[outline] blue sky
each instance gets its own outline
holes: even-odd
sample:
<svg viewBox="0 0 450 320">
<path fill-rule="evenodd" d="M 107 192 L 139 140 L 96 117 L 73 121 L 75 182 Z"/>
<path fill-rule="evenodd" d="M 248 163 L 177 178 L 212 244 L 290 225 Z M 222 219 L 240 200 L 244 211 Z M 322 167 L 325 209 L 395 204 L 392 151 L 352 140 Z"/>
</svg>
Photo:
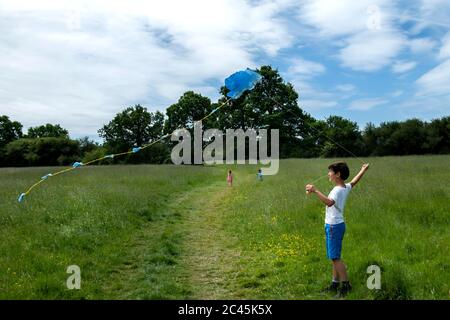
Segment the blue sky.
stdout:
<svg viewBox="0 0 450 320">
<path fill-rule="evenodd" d="M 137 1 L 96 0 L 84 1 L 44 0 L 38 1 L 0 0 L 0 113 L 21 122 L 25 128 L 47 123 L 58 123 L 69 130 L 72 137 L 88 136 L 98 140 L 97 130 L 125 107 L 140 103 L 152 111 L 163 111 L 187 90 L 193 90 L 215 100 L 225 77 L 238 70 L 269 64 L 278 69 L 285 80 L 293 84 L 300 96 L 299 102 L 302 108 L 316 118 L 323 119 L 330 115 L 340 115 L 357 122 L 362 129 L 368 121 L 377 124 L 383 121 L 402 120 L 415 117 L 426 120 L 450 115 L 450 2 L 442 0 L 414 1 L 287 0 L 259 1 L 224 0 L 162 1 Z"/>
</svg>

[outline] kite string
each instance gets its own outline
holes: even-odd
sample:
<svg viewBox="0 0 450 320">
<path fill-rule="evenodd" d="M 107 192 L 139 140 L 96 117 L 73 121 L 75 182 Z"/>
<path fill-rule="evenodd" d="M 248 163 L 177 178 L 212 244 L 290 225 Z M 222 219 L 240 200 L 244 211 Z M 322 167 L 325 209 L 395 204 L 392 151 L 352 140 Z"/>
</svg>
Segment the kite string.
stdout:
<svg viewBox="0 0 450 320">
<path fill-rule="evenodd" d="M 312 184 L 318 181 L 323 179 L 324 178 L 329 176 L 327 175 L 323 175 L 325 176 L 322 176 L 310 182 L 309 184 Z"/>
<path fill-rule="evenodd" d="M 112 154 L 95 159 L 80 165 L 85 166 L 109 158 L 114 158 L 118 156 L 135 153 L 139 151 L 149 147 L 155 144 L 172 135 L 177 129 L 170 134 L 167 134 L 152 142 L 137 148 L 129 151 L 116 154 Z M 43 177 L 37 182 L 30 187 L 25 193 L 21 194 L 20 198 L 29 194 L 33 189 L 39 185 L 49 177 L 53 177 L 69 171 L 76 170 L 77 166 L 72 167 L 68 168 L 52 173 L 48 174 Z M 209 117 L 223 107 L 229 102 L 231 98 L 227 98 L 224 102 L 201 119 L 194 122 L 194 126 L 199 122 L 204 120 Z M 185 127 L 181 129 L 186 129 Z"/>
</svg>

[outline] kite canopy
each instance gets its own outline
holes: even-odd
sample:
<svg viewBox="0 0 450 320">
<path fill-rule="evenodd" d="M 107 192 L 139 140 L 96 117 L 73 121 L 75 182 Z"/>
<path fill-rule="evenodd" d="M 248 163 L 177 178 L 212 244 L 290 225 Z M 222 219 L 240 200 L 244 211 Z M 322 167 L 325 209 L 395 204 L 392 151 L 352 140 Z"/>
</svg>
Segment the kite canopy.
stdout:
<svg viewBox="0 0 450 320">
<path fill-rule="evenodd" d="M 258 73 L 249 69 L 237 72 L 225 79 L 225 85 L 229 90 L 227 96 L 232 99 L 236 99 L 240 97 L 245 91 L 253 89 L 256 84 L 262 79 L 262 76 Z"/>
</svg>

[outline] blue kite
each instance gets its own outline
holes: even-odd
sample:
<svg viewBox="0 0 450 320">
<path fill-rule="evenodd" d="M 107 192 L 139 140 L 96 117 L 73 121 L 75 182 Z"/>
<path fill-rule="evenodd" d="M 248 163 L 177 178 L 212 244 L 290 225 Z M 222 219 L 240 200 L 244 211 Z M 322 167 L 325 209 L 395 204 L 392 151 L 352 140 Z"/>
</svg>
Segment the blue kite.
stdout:
<svg viewBox="0 0 450 320">
<path fill-rule="evenodd" d="M 261 81 L 262 77 L 260 74 L 250 69 L 245 70 L 237 72 L 225 79 L 225 85 L 229 91 L 227 94 L 228 97 L 232 99 L 236 99 L 240 97 L 246 90 L 251 90 L 255 87 L 257 83 Z"/>
</svg>

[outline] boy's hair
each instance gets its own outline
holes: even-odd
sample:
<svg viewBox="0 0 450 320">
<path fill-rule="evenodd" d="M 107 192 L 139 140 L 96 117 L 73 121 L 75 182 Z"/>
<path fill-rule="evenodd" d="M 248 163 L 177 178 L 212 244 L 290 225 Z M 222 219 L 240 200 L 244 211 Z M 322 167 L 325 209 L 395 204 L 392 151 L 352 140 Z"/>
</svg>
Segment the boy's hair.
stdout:
<svg viewBox="0 0 450 320">
<path fill-rule="evenodd" d="M 340 174 L 340 178 L 343 180 L 346 180 L 349 176 L 350 174 L 348 166 L 345 162 L 339 162 L 329 165 L 328 169 L 333 171 L 336 175 L 339 171 Z"/>
</svg>

